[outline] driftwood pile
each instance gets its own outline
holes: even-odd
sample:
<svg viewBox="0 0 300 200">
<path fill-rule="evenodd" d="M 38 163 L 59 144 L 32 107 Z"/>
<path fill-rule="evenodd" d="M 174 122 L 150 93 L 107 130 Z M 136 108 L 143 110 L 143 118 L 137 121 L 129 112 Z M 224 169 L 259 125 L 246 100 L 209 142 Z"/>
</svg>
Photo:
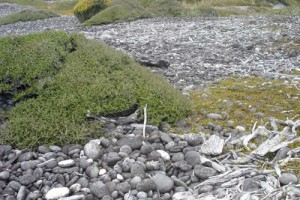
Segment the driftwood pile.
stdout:
<svg viewBox="0 0 300 200">
<path fill-rule="evenodd" d="M 213 191 L 196 195 L 192 195 L 192 191 L 179 193 L 173 195 L 173 199 L 205 200 L 224 199 L 222 200 L 237 199 L 245 200 L 256 199 L 300 199 L 300 186 L 298 181 L 283 184 L 280 179 L 284 173 L 284 168 L 288 162 L 293 161 L 300 163 L 300 147 L 289 149 L 288 145 L 295 142 L 300 142 L 300 138 L 296 130 L 300 128 L 300 120 L 294 121 L 290 120 L 282 121 L 271 119 L 271 125 L 274 130 L 269 130 L 263 126 L 256 127 L 255 123 L 251 134 L 243 136 L 232 141 L 230 136 L 226 140 L 214 135 L 210 136 L 202 145 L 201 152 L 210 157 L 210 159 L 200 155 L 201 164 L 209 165 L 221 173 L 202 182 L 193 188 L 195 190 L 209 185 L 215 188 L 224 188 L 224 194 L 220 196 L 220 193 L 217 194 Z M 235 145 L 239 145 L 250 154 L 243 154 L 242 151 L 231 151 L 221 154 L 227 142 Z M 256 186 L 251 189 L 244 189 L 245 182 L 249 182 L 249 178 Z M 276 124 L 286 125 L 280 133 Z M 275 155 L 273 159 L 269 161 L 267 157 L 271 154 Z M 262 141 L 257 145 L 257 141 Z"/>
</svg>

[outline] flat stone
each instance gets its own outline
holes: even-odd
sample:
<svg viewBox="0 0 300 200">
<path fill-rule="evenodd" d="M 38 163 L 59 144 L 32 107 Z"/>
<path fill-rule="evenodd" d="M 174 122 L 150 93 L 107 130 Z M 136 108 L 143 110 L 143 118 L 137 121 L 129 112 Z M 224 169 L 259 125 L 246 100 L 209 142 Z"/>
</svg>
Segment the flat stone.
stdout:
<svg viewBox="0 0 300 200">
<path fill-rule="evenodd" d="M 69 188 L 65 187 L 60 187 L 62 188 L 53 188 L 48 191 L 45 196 L 46 199 L 49 200 L 56 200 L 62 197 L 68 196 L 70 193 L 70 192 Z"/>
<path fill-rule="evenodd" d="M 122 146 L 126 145 L 131 147 L 132 150 L 140 149 L 140 148 L 142 145 L 142 139 L 139 137 L 135 137 L 127 136 L 122 138 L 117 141 L 118 146 Z"/>
<path fill-rule="evenodd" d="M 21 184 L 26 186 L 30 184 L 35 182 L 36 181 L 36 177 L 30 174 L 26 174 L 26 175 L 21 176 L 19 180 L 19 181 Z"/>
<path fill-rule="evenodd" d="M 218 120 L 222 120 L 223 118 L 224 117 L 220 114 L 214 113 L 209 113 L 209 115 L 208 113 L 206 117 L 209 119 Z"/>
<path fill-rule="evenodd" d="M 199 145 L 203 143 L 203 138 L 201 134 L 189 133 L 190 134 L 185 134 L 183 139 L 190 145 L 192 146 L 196 146 Z"/>
<path fill-rule="evenodd" d="M 194 172 L 196 176 L 203 180 L 205 180 L 211 177 L 216 175 L 217 173 L 218 172 L 214 169 L 209 167 L 205 167 L 200 165 L 196 165 L 194 168 Z"/>
<path fill-rule="evenodd" d="M 72 159 L 67 159 L 69 160 L 65 160 L 58 162 L 58 166 L 61 167 L 65 168 L 73 166 L 75 163 L 76 162 Z"/>
</svg>

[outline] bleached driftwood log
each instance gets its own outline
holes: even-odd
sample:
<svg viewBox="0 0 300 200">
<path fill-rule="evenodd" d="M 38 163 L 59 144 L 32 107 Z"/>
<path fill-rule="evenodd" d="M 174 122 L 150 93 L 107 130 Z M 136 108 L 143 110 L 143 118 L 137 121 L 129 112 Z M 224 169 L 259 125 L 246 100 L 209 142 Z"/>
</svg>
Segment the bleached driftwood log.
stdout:
<svg viewBox="0 0 300 200">
<path fill-rule="evenodd" d="M 212 161 L 204 157 L 199 155 L 201 164 L 206 163 L 210 163 L 212 167 L 216 170 L 220 172 L 225 172 L 226 170 L 225 166 L 222 165 Z"/>
</svg>

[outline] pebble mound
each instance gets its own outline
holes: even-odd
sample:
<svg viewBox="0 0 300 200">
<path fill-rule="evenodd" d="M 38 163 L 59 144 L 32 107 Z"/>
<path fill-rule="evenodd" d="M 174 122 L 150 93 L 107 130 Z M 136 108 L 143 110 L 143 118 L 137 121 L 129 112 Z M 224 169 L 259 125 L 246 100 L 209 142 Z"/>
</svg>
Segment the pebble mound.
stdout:
<svg viewBox="0 0 300 200">
<path fill-rule="evenodd" d="M 0 199 L 12 200 L 16 199 L 62 199 L 66 200 L 115 199 L 137 200 L 148 199 L 166 200 L 171 199 L 177 200 L 182 199 L 243 199 L 247 196 L 251 199 L 260 199 L 264 193 L 268 194 L 272 188 L 277 195 L 288 195 L 289 199 L 300 199 L 300 189 L 296 186 L 299 182 L 299 177 L 293 173 L 284 171 L 279 175 L 273 174 L 274 170 L 256 170 L 259 162 L 251 159 L 247 162 L 241 161 L 244 154 L 240 151 L 219 152 L 213 155 L 202 150 L 204 143 L 212 137 L 202 133 L 182 135 L 168 133 L 168 140 L 166 134 L 153 125 L 148 128 L 144 139 L 142 135 L 142 129 L 137 129 L 132 126 L 120 126 L 110 134 L 109 139 L 104 137 L 89 141 L 86 145 L 41 146 L 35 151 L 21 150 L 15 150 L 9 145 L 0 145 Z M 238 145 L 236 141 L 246 136 L 227 137 L 220 133 L 215 137 L 227 139 L 228 147 L 233 144 Z M 130 146 L 133 140 L 143 141 L 137 145 Z M 197 143 L 190 143 L 190 138 L 196 138 Z M 282 156 L 287 156 L 287 151 Z M 282 154 L 281 150 L 276 154 Z M 240 161 L 239 165 L 233 165 Z M 223 150 L 224 145 L 220 145 Z"/>
</svg>

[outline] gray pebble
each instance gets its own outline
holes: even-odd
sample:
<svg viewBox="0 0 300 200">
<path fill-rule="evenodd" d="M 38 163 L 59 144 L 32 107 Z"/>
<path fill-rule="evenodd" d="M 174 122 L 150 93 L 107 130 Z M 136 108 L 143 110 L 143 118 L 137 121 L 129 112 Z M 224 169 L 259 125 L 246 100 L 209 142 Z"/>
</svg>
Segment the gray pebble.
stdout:
<svg viewBox="0 0 300 200">
<path fill-rule="evenodd" d="M 90 187 L 90 190 L 92 194 L 99 198 L 102 198 L 107 195 L 110 195 L 111 191 L 110 192 L 109 187 L 102 182 L 101 181 L 97 181 L 99 182 L 92 183 Z"/>
<path fill-rule="evenodd" d="M 217 173 L 218 172 L 214 169 L 209 167 L 199 166 L 201 165 L 196 165 L 194 168 L 194 172 L 196 176 L 203 180 L 205 180 L 211 177 L 216 175 Z"/>
<path fill-rule="evenodd" d="M 200 156 L 198 152 L 196 151 L 189 151 L 185 154 L 184 158 L 187 163 L 188 164 L 192 166 L 195 166 L 199 164 L 200 162 Z"/>
<path fill-rule="evenodd" d="M 279 180 L 282 185 L 286 185 L 290 183 L 294 183 L 294 184 L 298 182 L 298 179 L 296 175 L 292 173 L 282 173 L 280 177 L 279 176 Z"/>
<path fill-rule="evenodd" d="M 97 178 L 99 173 L 99 168 L 95 166 L 88 166 L 86 170 L 86 173 L 88 177 L 93 178 Z"/>
<path fill-rule="evenodd" d="M 1 172 L 0 173 L 0 180 L 5 180 L 9 179 L 10 175 L 10 172 L 6 170 Z"/>
</svg>

